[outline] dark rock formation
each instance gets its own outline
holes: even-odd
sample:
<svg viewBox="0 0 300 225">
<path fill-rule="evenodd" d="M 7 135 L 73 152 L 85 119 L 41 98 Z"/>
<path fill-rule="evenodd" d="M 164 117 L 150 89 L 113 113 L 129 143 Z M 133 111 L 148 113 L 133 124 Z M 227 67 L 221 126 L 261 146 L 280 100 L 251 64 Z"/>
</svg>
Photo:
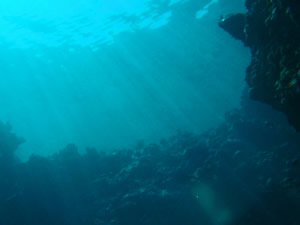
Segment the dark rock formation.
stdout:
<svg viewBox="0 0 300 225">
<path fill-rule="evenodd" d="M 225 17 L 222 17 L 220 22 L 219 25 L 220 26 L 228 32 L 234 37 L 245 42 L 246 41 L 246 37 L 244 32 L 245 26 L 245 15 L 240 13 L 236 14 L 232 14 L 224 18 Z"/>
<path fill-rule="evenodd" d="M 106 153 L 88 147 L 85 154 L 80 154 L 75 145 L 70 145 L 51 157 L 32 156 L 27 163 L 11 163 L 10 167 L 0 171 L 0 224 L 23 225 L 51 225 L 55 224 L 68 225 L 170 225 L 197 224 L 214 225 L 265 225 L 300 224 L 299 210 L 300 206 L 300 182 L 299 178 L 300 168 L 300 157 L 299 153 L 300 137 L 288 125 L 280 113 L 276 113 L 264 105 L 253 102 L 245 98 L 242 104 L 242 109 L 233 111 L 227 114 L 225 122 L 218 128 L 199 135 L 183 132 L 155 144 L 138 143 L 133 147 Z M 10 127 L 0 124 L 5 132 L 0 132 L 1 145 L 1 152 L 14 151 L 19 142 L 15 135 L 11 133 Z"/>
<path fill-rule="evenodd" d="M 254 99 L 269 104 L 274 108 L 285 113 L 290 123 L 300 132 L 300 35 L 300 1 L 296 0 L 246 0 L 245 4 L 248 10 L 247 14 L 234 14 L 220 20 L 219 25 L 234 37 L 243 41 L 245 45 L 250 47 L 252 55 L 252 61 L 246 72 L 246 80 L 250 88 L 250 96 Z"/>
<path fill-rule="evenodd" d="M 17 137 L 13 132 L 12 134 L 11 129 L 12 129 L 9 123 L 4 123 L 0 121 L 0 164 L 9 164 L 14 158 L 14 154 L 20 144 L 21 144 L 25 141 L 23 138 Z"/>
</svg>

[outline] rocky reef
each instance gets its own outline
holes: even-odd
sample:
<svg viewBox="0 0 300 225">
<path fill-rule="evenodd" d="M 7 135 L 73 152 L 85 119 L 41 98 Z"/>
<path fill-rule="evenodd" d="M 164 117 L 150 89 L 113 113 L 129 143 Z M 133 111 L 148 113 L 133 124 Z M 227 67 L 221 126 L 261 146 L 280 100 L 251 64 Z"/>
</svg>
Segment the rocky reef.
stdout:
<svg viewBox="0 0 300 225">
<path fill-rule="evenodd" d="M 22 138 L 17 136 L 13 133 L 12 132 L 12 128 L 10 124 L 8 123 L 4 123 L 0 121 L 0 159 L 1 165 L 6 164 L 10 164 L 15 159 L 14 156 L 15 151 L 18 149 L 19 145 L 23 143 L 26 140 Z"/>
<path fill-rule="evenodd" d="M 7 160 L 1 157 L 0 196 L 0 224 L 29 225 L 41 224 L 46 225 L 60 224 L 85 225 L 169 225 L 197 224 L 214 225 L 266 225 L 299 224 L 300 192 L 300 156 L 299 152 L 300 138 L 288 124 L 280 113 L 276 113 L 264 105 L 252 102 L 245 97 L 241 109 L 229 112 L 224 123 L 219 127 L 200 135 L 179 131 L 175 136 L 162 140 L 158 143 L 147 144 L 141 141 L 131 147 L 110 152 L 102 152 L 88 147 L 85 154 L 80 154 L 76 146 L 71 144 L 56 154 L 48 158 L 33 155 L 28 162 L 21 163 L 16 160 L 3 164 Z M 1 154 L 9 152 L 11 156 L 22 140 L 12 133 L 10 126 L 0 123 L 0 131 Z"/>
<path fill-rule="evenodd" d="M 293 125 L 300 132 L 300 34 L 300 1 L 296 0 L 246 0 L 245 4 L 248 10 L 245 14 L 238 13 L 221 18 L 219 25 L 234 37 L 244 42 L 246 46 L 250 47 L 252 55 L 251 63 L 246 72 L 246 80 L 250 88 L 250 96 L 254 99 L 269 104 L 274 108 L 285 113 L 291 125 Z"/>
</svg>

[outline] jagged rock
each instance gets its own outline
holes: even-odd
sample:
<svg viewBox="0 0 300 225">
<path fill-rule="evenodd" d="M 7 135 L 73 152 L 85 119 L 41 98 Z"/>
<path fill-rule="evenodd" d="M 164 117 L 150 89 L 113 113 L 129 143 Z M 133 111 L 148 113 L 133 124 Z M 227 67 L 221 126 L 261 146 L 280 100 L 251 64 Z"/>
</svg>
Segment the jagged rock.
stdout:
<svg viewBox="0 0 300 225">
<path fill-rule="evenodd" d="M 25 140 L 26 139 L 18 137 L 13 133 L 11 131 L 12 129 L 10 124 L 8 123 L 4 123 L 0 121 L 0 159 L 6 160 L 14 158 L 13 157 L 15 152 L 20 144 L 22 144 Z"/>
<path fill-rule="evenodd" d="M 113 225 L 158 224 L 163 225 L 202 224 L 211 225 L 220 224 L 229 225 L 300 224 L 298 209 L 300 205 L 299 200 L 299 152 L 300 138 L 279 114 L 262 104 L 255 103 L 244 96 L 242 102 L 242 108 L 228 113 L 225 122 L 217 128 L 200 135 L 187 132 L 179 132 L 174 136 L 164 140 L 159 144 L 139 144 L 131 148 L 118 150 L 111 152 L 99 152 L 93 148 L 87 148 L 85 155 L 80 153 L 75 145 L 68 145 L 58 153 L 50 157 L 32 156 L 28 162 L 16 164 L 8 169 L 0 171 L 0 224 L 49 225 L 57 224 L 76 225 Z M 6 135 L 16 141 L 15 136 L 4 126 L 6 132 L 0 134 L 0 140 L 8 140 Z"/>
<path fill-rule="evenodd" d="M 240 13 L 236 14 L 233 14 L 221 19 L 221 20 L 218 25 L 228 32 L 234 37 L 237 39 L 242 40 L 245 44 L 245 35 L 244 31 L 245 27 L 245 15 Z"/>
<path fill-rule="evenodd" d="M 254 99 L 269 104 L 274 108 L 285 113 L 290 123 L 299 131 L 300 129 L 300 40 L 300 2 L 296 0 L 246 0 L 245 4 L 248 10 L 247 14 L 233 14 L 221 19 L 219 25 L 234 37 L 243 41 L 245 45 L 250 47 L 252 55 L 252 59 L 246 73 L 246 80 L 250 88 L 250 96 Z"/>
</svg>

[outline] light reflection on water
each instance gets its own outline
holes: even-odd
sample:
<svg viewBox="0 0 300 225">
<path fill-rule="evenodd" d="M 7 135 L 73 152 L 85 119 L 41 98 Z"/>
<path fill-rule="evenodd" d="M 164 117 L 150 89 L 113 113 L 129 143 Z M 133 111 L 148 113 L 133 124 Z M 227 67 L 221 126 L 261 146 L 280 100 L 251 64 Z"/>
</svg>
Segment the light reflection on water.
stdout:
<svg viewBox="0 0 300 225">
<path fill-rule="evenodd" d="M 215 0 L 164 1 L 160 0 L 144 1 L 126 1 L 126 6 L 111 4 L 101 5 L 99 1 L 90 0 L 85 4 L 80 0 L 71 3 L 66 0 L 55 1 L 48 5 L 43 5 L 38 1 L 13 0 L 11 3 L 5 0 L 0 2 L 0 67 L 2 71 L 2 78 L 0 84 L 0 94 L 1 104 L 0 119 L 11 123 L 15 132 L 27 140 L 19 151 L 21 158 L 26 158 L 32 153 L 47 155 L 59 150 L 69 143 L 75 144 L 81 149 L 91 146 L 101 149 L 123 148 L 141 138 L 148 142 L 153 142 L 176 133 L 178 129 L 201 132 L 217 125 L 222 121 L 225 112 L 239 105 L 240 95 L 244 85 L 243 74 L 249 59 L 248 51 L 239 43 L 231 38 L 216 25 L 223 10 Z M 198 9 L 206 9 L 210 11 L 203 20 L 195 19 Z M 3 11 L 3 5 L 10 7 Z"/>
<path fill-rule="evenodd" d="M 70 2 L 67 0 L 58 1 L 56 0 L 47 2 L 43 1 L 32 1 L 18 0 L 8 1 L 5 0 L 0 2 L 0 43 L 8 43 L 13 48 L 32 48 L 35 44 L 56 47 L 67 43 L 84 47 L 88 46 L 93 48 L 93 50 L 97 50 L 96 46 L 100 44 L 112 44 L 114 35 L 124 31 L 132 31 L 145 28 L 155 29 L 168 23 L 171 13 L 170 11 L 158 12 L 158 4 L 165 1 L 131 0 L 98 1 L 92 0 L 87 1 L 79 0 Z M 166 8 L 171 7 L 180 2 L 187 2 L 185 1 L 167 1 Z"/>
</svg>

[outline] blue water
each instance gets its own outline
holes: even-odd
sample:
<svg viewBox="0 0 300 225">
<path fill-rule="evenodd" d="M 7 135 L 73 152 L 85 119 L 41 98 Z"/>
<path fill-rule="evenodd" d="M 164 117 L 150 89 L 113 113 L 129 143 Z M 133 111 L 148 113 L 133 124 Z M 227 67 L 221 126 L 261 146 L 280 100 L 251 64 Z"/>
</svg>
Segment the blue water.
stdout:
<svg viewBox="0 0 300 225">
<path fill-rule="evenodd" d="M 76 144 L 82 150 L 87 146 L 108 150 L 130 146 L 140 139 L 150 143 L 175 134 L 178 130 L 191 131 L 198 133 L 217 126 L 223 119 L 224 112 L 239 106 L 241 92 L 245 86 L 244 73 L 250 58 L 249 50 L 221 30 L 217 25 L 220 16 L 235 11 L 245 11 L 243 3 L 237 0 L 233 1 L 218 0 L 206 1 L 144 1 L 140 0 L 116 1 L 77 0 L 72 2 L 65 0 L 46 1 L 4 0 L 0 6 L 0 64 L 2 75 L 0 86 L 1 109 L 0 118 L 11 123 L 16 133 L 24 135 L 26 141 L 16 153 L 25 160 L 33 153 L 48 155 L 58 151 L 70 143 Z"/>
<path fill-rule="evenodd" d="M 244 80 L 246 69 L 250 62 L 250 52 L 240 41 L 236 40 L 217 26 L 221 17 L 234 12 L 246 12 L 242 0 L 36 0 L 1 0 L 0 5 L 0 107 L 0 225 L 295 225 L 300 224 L 300 156 L 299 152 L 300 136 L 288 123 L 285 116 L 264 104 L 251 100 Z"/>
</svg>

